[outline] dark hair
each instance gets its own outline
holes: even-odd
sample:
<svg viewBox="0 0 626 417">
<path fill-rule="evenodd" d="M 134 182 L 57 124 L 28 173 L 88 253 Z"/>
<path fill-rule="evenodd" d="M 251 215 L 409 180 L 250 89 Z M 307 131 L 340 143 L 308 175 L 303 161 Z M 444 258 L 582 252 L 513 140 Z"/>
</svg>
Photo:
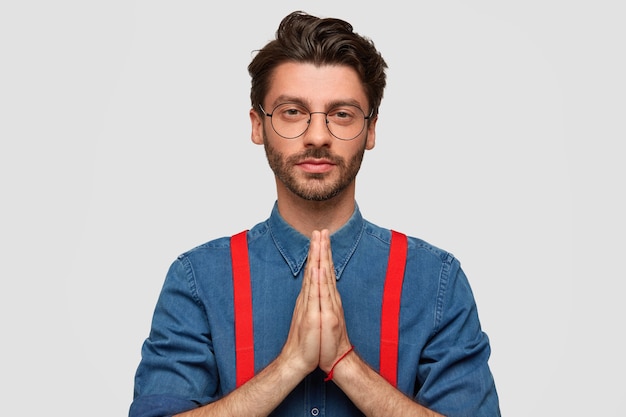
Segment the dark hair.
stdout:
<svg viewBox="0 0 626 417">
<path fill-rule="evenodd" d="M 334 18 L 319 18 L 297 10 L 286 16 L 281 22 L 276 33 L 276 38 L 265 45 L 255 56 L 247 68 L 251 78 L 251 91 L 250 95 L 252 106 L 256 111 L 267 93 L 274 68 L 286 62 L 310 63 L 317 65 L 345 65 L 354 69 L 360 77 L 373 112 L 377 114 L 386 84 L 386 63 L 370 39 L 353 32 L 353 26 L 345 21 Z"/>
</svg>

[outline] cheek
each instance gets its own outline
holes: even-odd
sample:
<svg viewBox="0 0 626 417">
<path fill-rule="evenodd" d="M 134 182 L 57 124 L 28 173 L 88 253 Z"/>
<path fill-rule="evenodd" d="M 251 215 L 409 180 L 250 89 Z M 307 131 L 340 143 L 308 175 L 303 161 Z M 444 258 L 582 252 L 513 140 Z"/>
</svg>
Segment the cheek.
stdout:
<svg viewBox="0 0 626 417">
<path fill-rule="evenodd" d="M 369 139 L 367 138 L 359 140 L 357 139 L 349 142 L 345 142 L 344 148 L 341 152 L 342 156 L 347 159 L 350 159 L 357 155 L 362 154 L 365 150 L 369 149 Z"/>
<path fill-rule="evenodd" d="M 265 144 L 270 146 L 271 148 L 280 153 L 287 156 L 298 153 L 303 151 L 302 141 L 297 139 L 288 140 L 281 137 L 274 133 L 270 125 L 269 130 L 265 130 L 263 133 L 263 139 Z"/>
</svg>

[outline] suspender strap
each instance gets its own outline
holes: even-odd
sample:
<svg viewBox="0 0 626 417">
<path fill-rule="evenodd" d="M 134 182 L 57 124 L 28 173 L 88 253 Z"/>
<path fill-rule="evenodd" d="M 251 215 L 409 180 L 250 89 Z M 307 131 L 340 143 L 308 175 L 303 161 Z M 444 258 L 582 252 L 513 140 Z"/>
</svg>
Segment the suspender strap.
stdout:
<svg viewBox="0 0 626 417">
<path fill-rule="evenodd" d="M 384 287 L 381 317 L 380 365 L 380 374 L 391 384 L 397 386 L 398 343 L 399 333 L 399 321 L 401 294 L 405 268 L 408 244 L 406 235 L 392 230 L 392 234 L 386 279 Z"/>
<path fill-rule="evenodd" d="M 254 346 L 252 300 L 250 273 L 248 252 L 246 235 L 247 230 L 231 236 L 231 254 L 233 274 L 234 302 L 235 340 L 236 362 L 236 385 L 239 387 L 254 376 Z"/>
</svg>

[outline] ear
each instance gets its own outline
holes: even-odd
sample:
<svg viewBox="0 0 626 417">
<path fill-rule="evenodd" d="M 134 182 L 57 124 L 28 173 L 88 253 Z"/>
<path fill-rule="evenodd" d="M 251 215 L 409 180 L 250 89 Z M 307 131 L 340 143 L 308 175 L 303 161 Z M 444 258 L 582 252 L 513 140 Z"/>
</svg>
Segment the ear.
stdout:
<svg viewBox="0 0 626 417">
<path fill-rule="evenodd" d="M 376 124 L 378 119 L 378 115 L 376 115 L 370 122 L 368 125 L 367 130 L 366 150 L 370 150 L 374 148 L 375 144 L 376 134 Z"/>
<path fill-rule="evenodd" d="M 251 123 L 251 138 L 252 142 L 258 145 L 262 145 L 264 143 L 263 138 L 263 123 L 262 116 L 260 116 L 258 112 L 251 108 L 249 114 L 250 119 Z"/>
</svg>

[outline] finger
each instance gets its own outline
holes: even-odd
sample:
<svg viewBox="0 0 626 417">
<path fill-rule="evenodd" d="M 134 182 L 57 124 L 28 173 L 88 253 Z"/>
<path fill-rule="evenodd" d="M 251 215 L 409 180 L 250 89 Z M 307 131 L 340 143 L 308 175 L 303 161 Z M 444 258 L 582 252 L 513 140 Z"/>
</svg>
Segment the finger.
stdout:
<svg viewBox="0 0 626 417">
<path fill-rule="evenodd" d="M 334 316 L 337 309 L 337 301 L 338 295 L 335 282 L 336 280 L 332 263 L 332 257 L 330 245 L 329 233 L 326 230 L 321 232 L 320 251 L 320 307 L 322 311 L 331 312 Z"/>
<path fill-rule="evenodd" d="M 320 234 L 320 268 L 325 269 L 329 277 L 333 272 L 333 265 L 329 234 L 328 230 L 323 230 Z"/>
<path fill-rule="evenodd" d="M 307 267 L 319 268 L 320 264 L 320 252 L 321 236 L 321 232 L 317 231 L 313 231 L 310 241 L 307 262 Z"/>
<path fill-rule="evenodd" d="M 320 280 L 319 257 L 320 250 L 319 237 L 319 233 L 314 232 L 311 240 L 309 253 L 310 257 L 307 263 L 307 273 L 305 279 L 307 282 L 307 291 L 305 294 L 307 300 L 305 312 L 305 321 L 304 325 L 308 328 L 310 338 L 315 342 L 312 344 L 316 346 L 315 354 L 317 354 L 317 361 L 319 361 L 319 352 L 321 340 L 321 321 L 320 298 Z"/>
<path fill-rule="evenodd" d="M 330 239 L 330 234 L 328 230 L 323 230 L 320 237 L 321 241 L 320 243 L 321 247 L 320 252 L 320 268 L 325 270 L 325 275 L 322 279 L 322 285 L 325 285 L 333 303 L 340 303 L 340 299 L 336 284 L 336 278 L 332 256 L 332 251 Z"/>
<path fill-rule="evenodd" d="M 308 302 L 311 303 L 310 308 L 319 310 L 319 290 L 320 276 L 319 272 L 320 260 L 320 231 L 314 231 L 311 238 L 304 280 L 306 281 Z"/>
<path fill-rule="evenodd" d="M 319 268 L 319 232 L 314 231 L 311 238 L 309 245 L 309 249 L 307 257 L 307 261 L 305 266 L 303 282 L 302 283 L 302 291 L 310 291 L 311 282 L 313 278 L 312 273 L 313 270 Z"/>
</svg>

